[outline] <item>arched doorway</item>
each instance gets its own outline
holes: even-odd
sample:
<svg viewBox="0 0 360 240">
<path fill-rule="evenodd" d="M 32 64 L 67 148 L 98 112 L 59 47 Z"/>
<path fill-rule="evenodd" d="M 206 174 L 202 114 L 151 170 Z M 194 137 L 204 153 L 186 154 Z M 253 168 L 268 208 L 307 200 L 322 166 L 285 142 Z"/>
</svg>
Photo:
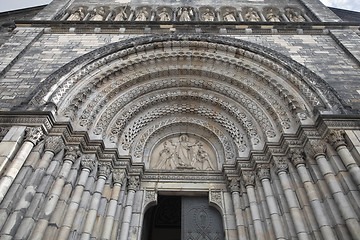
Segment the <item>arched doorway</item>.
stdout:
<svg viewBox="0 0 360 240">
<path fill-rule="evenodd" d="M 217 210 L 209 205 L 208 197 L 202 196 L 175 196 L 159 195 L 157 205 L 150 208 L 146 211 L 143 222 L 142 240 L 181 240 L 190 239 L 223 240 L 225 235 L 221 216 Z"/>
</svg>

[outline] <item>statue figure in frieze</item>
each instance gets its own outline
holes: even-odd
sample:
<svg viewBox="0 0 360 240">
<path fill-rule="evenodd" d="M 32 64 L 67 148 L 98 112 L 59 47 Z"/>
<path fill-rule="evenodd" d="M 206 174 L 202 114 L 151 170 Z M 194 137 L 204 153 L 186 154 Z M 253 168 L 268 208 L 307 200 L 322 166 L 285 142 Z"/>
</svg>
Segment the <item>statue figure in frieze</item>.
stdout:
<svg viewBox="0 0 360 240">
<path fill-rule="evenodd" d="M 178 12 L 179 21 L 192 21 L 192 19 L 194 15 L 194 13 L 192 9 L 188 7 L 181 7 Z"/>
<path fill-rule="evenodd" d="M 234 12 L 230 11 L 227 7 L 227 9 L 225 9 L 225 13 L 223 15 L 223 20 L 225 21 L 232 22 L 236 21 L 236 18 Z"/>
<path fill-rule="evenodd" d="M 114 21 L 123 21 L 127 20 L 128 17 L 125 10 L 125 7 L 121 7 L 119 10 L 118 14 L 115 16 Z"/>
<path fill-rule="evenodd" d="M 291 23 L 292 22 L 304 22 L 306 21 L 304 17 L 303 17 L 299 11 L 291 8 L 286 8 L 285 10 L 285 14 Z"/>
<path fill-rule="evenodd" d="M 80 21 L 84 18 L 86 14 L 85 13 L 85 9 L 83 7 L 79 7 L 76 11 L 71 14 L 67 19 L 67 21 Z"/>
<path fill-rule="evenodd" d="M 192 161 L 193 167 L 198 170 L 215 170 L 215 169 L 212 165 L 209 155 L 203 148 L 203 147 L 202 143 L 198 142 L 196 142 L 194 152 L 196 153 L 193 160 L 192 158 Z"/>
<path fill-rule="evenodd" d="M 135 21 L 146 21 L 149 17 L 150 16 L 149 12 L 148 12 L 146 7 L 142 7 L 144 8 L 141 8 L 137 14 L 136 13 Z"/>
<path fill-rule="evenodd" d="M 253 22 L 257 22 L 260 21 L 260 18 L 257 12 L 251 7 L 250 7 L 245 15 L 245 21 Z"/>
<path fill-rule="evenodd" d="M 201 17 L 203 21 L 214 21 L 215 19 L 215 15 L 213 11 L 212 11 L 208 8 L 207 7 L 203 13 L 202 13 Z"/>
<path fill-rule="evenodd" d="M 158 20 L 161 21 L 169 21 L 171 20 L 171 16 L 167 9 L 165 8 L 164 7 L 158 15 Z"/>
<path fill-rule="evenodd" d="M 95 9 L 94 10 L 95 15 L 91 17 L 90 21 L 103 21 L 105 18 L 105 11 L 104 7 L 99 7 L 101 8 Z"/>
<path fill-rule="evenodd" d="M 269 8 L 271 9 L 268 9 L 266 16 L 266 20 L 270 22 L 280 22 L 281 20 L 280 21 L 280 16 L 277 14 L 275 12 L 273 8 Z"/>
</svg>

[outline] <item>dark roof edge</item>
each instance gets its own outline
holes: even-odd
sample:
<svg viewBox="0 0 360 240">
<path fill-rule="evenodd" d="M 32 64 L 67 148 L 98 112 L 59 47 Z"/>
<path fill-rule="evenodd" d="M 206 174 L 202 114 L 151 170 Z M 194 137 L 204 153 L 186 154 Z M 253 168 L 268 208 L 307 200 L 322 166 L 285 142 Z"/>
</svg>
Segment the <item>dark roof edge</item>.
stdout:
<svg viewBox="0 0 360 240">
<path fill-rule="evenodd" d="M 41 5 L 33 7 L 25 8 L 24 8 L 13 10 L 2 12 L 0 12 L 0 17 L 2 16 L 15 14 L 23 12 L 38 10 L 40 10 L 46 7 L 49 4 L 44 4 L 46 5 Z"/>
</svg>

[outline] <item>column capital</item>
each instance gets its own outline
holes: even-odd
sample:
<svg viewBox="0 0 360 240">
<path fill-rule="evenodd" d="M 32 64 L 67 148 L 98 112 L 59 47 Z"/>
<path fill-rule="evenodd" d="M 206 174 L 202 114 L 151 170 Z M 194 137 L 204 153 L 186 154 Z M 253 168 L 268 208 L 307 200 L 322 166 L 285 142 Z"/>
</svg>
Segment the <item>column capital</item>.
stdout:
<svg viewBox="0 0 360 240">
<path fill-rule="evenodd" d="M 125 170 L 123 169 L 114 169 L 112 173 L 113 178 L 113 182 L 116 183 L 122 184 L 124 180 L 125 176 Z"/>
<path fill-rule="evenodd" d="M 240 192 L 240 188 L 239 181 L 240 179 L 236 177 L 232 177 L 231 179 L 230 177 L 229 184 L 229 188 L 231 192 Z"/>
<path fill-rule="evenodd" d="M 300 164 L 305 164 L 304 154 L 305 156 L 305 154 L 303 150 L 301 149 L 291 149 L 289 154 L 292 162 L 293 162 L 293 163 L 295 167 Z"/>
<path fill-rule="evenodd" d="M 287 157 L 283 156 L 274 156 L 273 159 L 273 163 L 276 170 L 276 172 L 277 174 L 281 172 L 287 172 L 288 170 L 288 162 Z"/>
<path fill-rule="evenodd" d="M 242 177 L 244 182 L 245 187 L 250 186 L 255 186 L 255 174 L 253 172 L 247 171 L 242 173 Z"/>
<path fill-rule="evenodd" d="M 65 147 L 64 142 L 61 136 L 49 136 L 45 138 L 45 151 L 49 151 L 54 153 L 55 154 L 56 154 L 62 150 Z"/>
<path fill-rule="evenodd" d="M 310 157 L 315 159 L 316 157 L 321 155 L 325 156 L 326 148 L 326 144 L 323 140 L 315 139 L 310 139 L 306 145 L 305 147 L 305 151 L 306 155 Z"/>
<path fill-rule="evenodd" d="M 132 176 L 128 177 L 128 182 L 127 186 L 128 190 L 134 190 L 134 191 L 138 190 L 138 189 L 140 185 L 140 177 L 138 176 Z"/>
<path fill-rule="evenodd" d="M 106 162 L 99 162 L 98 167 L 98 176 L 105 176 L 103 177 L 108 178 L 110 174 L 112 168 L 110 163 Z"/>
<path fill-rule="evenodd" d="M 74 145 L 68 145 L 70 146 L 65 146 L 66 154 L 65 152 L 64 160 L 68 160 L 74 163 L 77 158 L 80 157 L 81 153 L 78 146 Z"/>
<path fill-rule="evenodd" d="M 40 141 L 43 137 L 44 134 L 41 128 L 42 127 L 27 127 L 26 130 L 26 137 L 25 141 L 28 141 L 36 145 L 38 141 Z"/>
<path fill-rule="evenodd" d="M 341 146 L 346 146 L 345 137 L 344 138 L 345 132 L 344 130 L 330 130 L 326 138 L 329 143 L 336 149 Z"/>
<path fill-rule="evenodd" d="M 266 179 L 270 179 L 271 178 L 270 175 L 270 167 L 266 165 L 260 165 L 257 169 L 257 174 L 260 180 Z"/>
<path fill-rule="evenodd" d="M 94 168 L 96 161 L 96 154 L 83 154 L 81 157 L 81 165 L 83 169 L 89 169 L 90 171 Z"/>
</svg>

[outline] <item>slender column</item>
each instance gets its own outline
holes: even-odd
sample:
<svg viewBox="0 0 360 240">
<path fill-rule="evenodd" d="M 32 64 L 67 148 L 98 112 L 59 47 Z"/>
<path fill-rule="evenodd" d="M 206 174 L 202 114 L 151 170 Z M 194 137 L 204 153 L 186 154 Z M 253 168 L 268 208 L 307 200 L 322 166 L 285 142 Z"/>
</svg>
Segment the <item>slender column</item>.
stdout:
<svg viewBox="0 0 360 240">
<path fill-rule="evenodd" d="M 354 210 L 349 202 L 349 201 L 342 191 L 341 187 L 337 180 L 331 167 L 326 158 L 325 152 L 326 146 L 324 142 L 319 140 L 309 140 L 309 141 L 306 147 L 306 151 L 309 156 L 315 159 L 326 182 L 336 203 L 347 226 L 350 232 L 354 239 L 357 239 L 360 234 L 360 226 L 357 220 L 357 217 Z"/>
<path fill-rule="evenodd" d="M 113 178 L 114 184 L 112 192 L 111 200 L 110 200 L 103 229 L 102 233 L 101 240 L 110 239 L 114 222 L 115 215 L 117 210 L 118 202 L 120 195 L 123 180 L 124 180 L 125 173 L 123 169 L 117 169 L 113 171 Z"/>
<path fill-rule="evenodd" d="M 281 239 L 286 239 L 286 236 L 284 230 L 282 226 L 283 226 L 280 215 L 276 200 L 273 193 L 270 181 L 270 168 L 268 167 L 260 167 L 257 172 L 258 175 L 264 190 L 267 205 L 269 210 L 272 223 L 276 239 L 280 240 Z"/>
<path fill-rule="evenodd" d="M 265 240 L 266 238 L 264 230 L 262 224 L 261 220 L 260 213 L 256 199 L 254 186 L 255 184 L 255 177 L 254 173 L 250 172 L 244 172 L 243 174 L 243 178 L 246 189 L 248 195 L 250 207 L 251 214 L 254 226 L 256 238 L 258 240 Z"/>
<path fill-rule="evenodd" d="M 305 240 L 309 239 L 303 219 L 299 208 L 298 205 L 297 199 L 291 186 L 289 178 L 287 174 L 288 164 L 287 166 L 287 161 L 285 157 L 273 157 L 278 176 L 285 195 L 286 200 L 289 206 L 291 216 L 294 223 L 296 232 L 299 239 L 300 240 Z"/>
<path fill-rule="evenodd" d="M 82 169 L 76 186 L 70 201 L 70 203 L 65 214 L 63 222 L 57 239 L 60 240 L 67 240 L 69 235 L 77 212 L 79 207 L 87 180 L 91 171 L 94 167 L 96 158 L 96 154 L 84 154 L 81 158 L 81 163 Z"/>
<path fill-rule="evenodd" d="M 26 131 L 27 133 L 25 141 L 17 153 L 10 165 L 6 170 L 0 181 L 0 203 L 1 203 L 14 180 L 25 161 L 28 156 L 33 148 L 42 137 L 43 133 L 40 126 L 36 128 L 27 128 Z"/>
<path fill-rule="evenodd" d="M 90 205 L 90 208 L 86 217 L 86 219 L 84 227 L 83 232 L 80 239 L 83 240 L 89 240 L 95 223 L 100 201 L 105 184 L 106 180 L 110 173 L 111 166 L 109 164 L 105 163 L 100 163 L 99 166 L 98 179 L 96 185 L 95 191 L 92 198 Z"/>
<path fill-rule="evenodd" d="M 303 154 L 301 150 L 293 150 L 291 158 L 297 170 L 306 191 L 307 196 L 309 200 L 317 222 L 319 226 L 321 234 L 322 234 L 323 238 L 328 240 L 337 239 L 334 233 L 328 220 L 329 218 L 327 213 L 323 207 L 317 195 L 316 190 L 312 182 L 311 177 L 305 165 L 305 161 L 303 157 Z"/>
<path fill-rule="evenodd" d="M 79 151 L 78 147 L 68 146 L 70 147 L 66 147 L 66 153 L 63 160 L 63 164 L 59 174 L 52 187 L 52 189 L 46 202 L 43 209 L 38 222 L 35 227 L 34 231 L 30 237 L 30 239 L 42 239 L 51 216 L 54 211 L 56 206 L 59 199 L 67 178 L 70 172 L 72 166 L 75 160 L 79 156 L 78 151 Z"/>
<path fill-rule="evenodd" d="M 44 154 L 38 164 L 37 168 L 29 180 L 25 189 L 13 212 L 9 217 L 2 230 L 1 235 L 14 235 L 19 226 L 21 222 L 16 219 L 22 219 L 26 211 L 30 205 L 33 198 L 36 192 L 37 187 L 45 174 L 45 171 L 48 167 L 55 154 L 57 154 L 62 148 L 64 146 L 62 138 L 58 136 L 51 136 L 46 138 L 45 143 L 45 150 Z"/>
<path fill-rule="evenodd" d="M 115 214 L 113 226 L 110 240 L 116 240 L 117 238 L 118 233 L 120 229 L 118 229 L 122 226 L 120 225 L 121 221 L 120 217 L 122 216 L 122 212 L 125 199 L 126 195 L 126 190 L 125 177 L 124 182 L 120 192 L 120 196 L 118 200 L 116 213 Z"/>
<path fill-rule="evenodd" d="M 236 226 L 237 226 L 238 238 L 241 239 L 247 240 L 246 230 L 244 220 L 243 212 L 241 208 L 240 198 L 240 194 L 239 179 L 235 178 L 232 178 L 230 181 L 230 187 L 229 185 L 232 194 L 232 198 L 235 212 Z"/>
<path fill-rule="evenodd" d="M 358 189 L 360 189 L 360 169 L 347 147 L 344 136 L 345 132 L 341 130 L 331 130 L 328 136 L 328 140 L 331 145 L 332 145 L 339 155 L 344 165 L 351 175 L 352 178 L 356 185 L 357 185 Z"/>
<path fill-rule="evenodd" d="M 120 234 L 120 240 L 127 240 L 129 234 L 130 224 L 132 216 L 132 210 L 134 202 L 135 194 L 139 186 L 139 177 L 137 176 L 130 176 L 129 180 L 128 181 L 128 191 L 125 208 L 124 211 L 122 223 Z"/>
</svg>

